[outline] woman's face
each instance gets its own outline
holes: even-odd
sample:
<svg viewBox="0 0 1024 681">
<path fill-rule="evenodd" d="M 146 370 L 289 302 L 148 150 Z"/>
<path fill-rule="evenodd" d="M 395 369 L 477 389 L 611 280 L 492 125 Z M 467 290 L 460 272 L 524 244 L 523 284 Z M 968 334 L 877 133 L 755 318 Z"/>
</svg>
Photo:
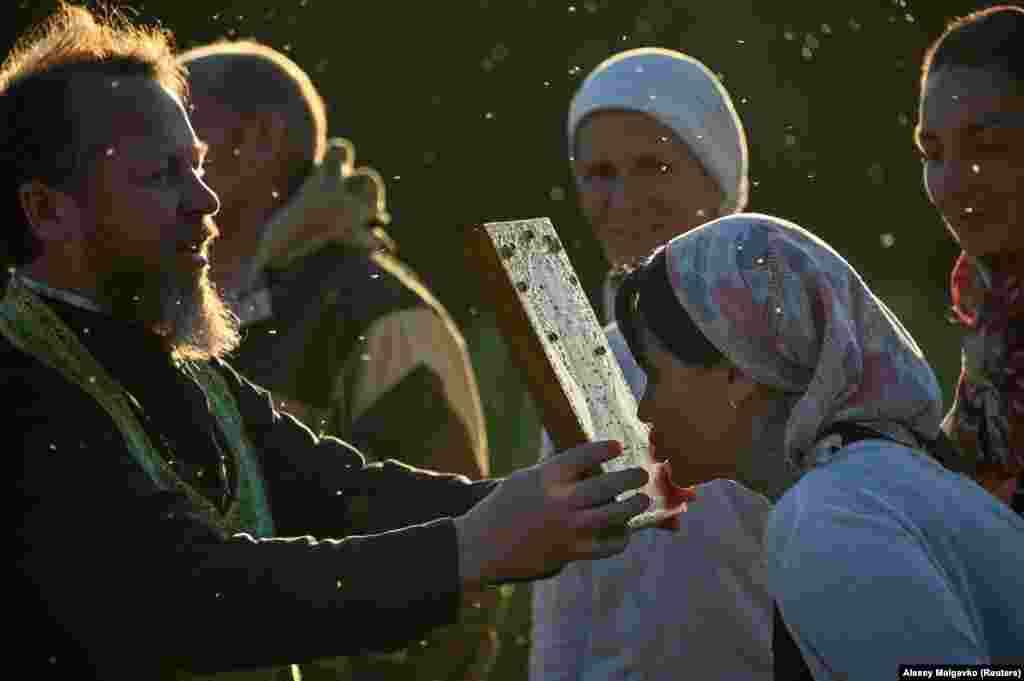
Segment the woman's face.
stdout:
<svg viewBox="0 0 1024 681">
<path fill-rule="evenodd" d="M 708 369 L 683 365 L 642 324 L 639 331 L 644 349 L 644 366 L 648 382 L 638 408 L 638 419 L 651 424 L 655 458 L 670 461 L 673 479 L 678 485 L 687 486 L 719 478 L 734 479 L 738 477 L 739 453 L 751 448 L 751 427 L 739 421 L 739 413 L 729 405 L 729 365 Z"/>
<path fill-rule="evenodd" d="M 916 140 L 923 157 L 925 186 L 930 199 L 963 249 L 973 256 L 989 256 L 1024 249 L 1024 88 L 1001 71 L 981 68 L 944 67 L 928 76 L 922 95 Z"/>
<path fill-rule="evenodd" d="M 610 264 L 614 266 L 635 262 L 672 238 L 718 216 L 724 199 L 722 190 L 676 133 L 647 114 L 622 111 L 602 111 L 588 116 L 577 130 L 575 156 L 573 167 L 582 211 L 594 230 Z"/>
</svg>

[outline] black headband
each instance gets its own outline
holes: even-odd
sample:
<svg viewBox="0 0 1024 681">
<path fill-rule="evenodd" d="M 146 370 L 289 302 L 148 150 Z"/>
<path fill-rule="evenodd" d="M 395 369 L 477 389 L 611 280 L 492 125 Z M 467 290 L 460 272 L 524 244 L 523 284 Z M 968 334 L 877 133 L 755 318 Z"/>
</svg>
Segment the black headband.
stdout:
<svg viewBox="0 0 1024 681">
<path fill-rule="evenodd" d="M 723 355 L 704 335 L 680 303 L 672 287 L 667 268 L 665 249 L 663 249 L 627 276 L 616 294 L 615 309 L 616 320 L 630 350 L 639 363 L 643 366 L 645 349 L 640 339 L 639 329 L 644 326 L 683 364 L 688 366 L 711 367 L 722 359 Z"/>
</svg>

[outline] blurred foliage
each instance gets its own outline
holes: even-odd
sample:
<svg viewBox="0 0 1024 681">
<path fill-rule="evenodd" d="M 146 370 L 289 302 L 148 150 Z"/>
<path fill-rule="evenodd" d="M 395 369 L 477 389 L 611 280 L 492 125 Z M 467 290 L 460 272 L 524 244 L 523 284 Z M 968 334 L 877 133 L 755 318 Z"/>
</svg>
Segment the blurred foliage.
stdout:
<svg viewBox="0 0 1024 681">
<path fill-rule="evenodd" d="M 424 276 L 466 331 L 481 380 L 491 436 L 495 475 L 535 461 L 536 447 L 527 432 L 534 416 L 519 382 L 509 375 L 503 347 L 461 261 L 460 229 L 480 222 L 540 216 L 550 216 L 594 302 L 606 264 L 576 210 L 565 136 L 566 105 L 581 80 L 600 60 L 621 49 L 658 44 L 692 54 L 721 74 L 741 113 L 751 142 L 752 210 L 778 214 L 818 233 L 846 256 L 905 323 L 934 365 L 949 400 L 959 363 L 957 332 L 945 323 L 947 275 L 957 251 L 925 197 L 911 135 L 915 123 L 919 65 L 924 50 L 948 19 L 994 3 L 942 0 L 856 0 L 840 3 L 808 3 L 803 0 L 738 0 L 698 3 L 675 0 L 481 0 L 338 2 L 327 0 L 206 0 L 201 3 L 151 0 L 129 3 L 144 21 L 158 20 L 175 32 L 182 48 L 224 37 L 253 37 L 285 51 L 311 74 L 329 104 L 331 133 L 354 139 L 361 157 L 385 175 L 400 255 Z M 494 679 L 523 679 L 528 646 L 526 588 L 518 589 Z M 17 34 L 52 9 L 53 0 L 4 0 L 0 36 L 5 52 Z"/>
</svg>

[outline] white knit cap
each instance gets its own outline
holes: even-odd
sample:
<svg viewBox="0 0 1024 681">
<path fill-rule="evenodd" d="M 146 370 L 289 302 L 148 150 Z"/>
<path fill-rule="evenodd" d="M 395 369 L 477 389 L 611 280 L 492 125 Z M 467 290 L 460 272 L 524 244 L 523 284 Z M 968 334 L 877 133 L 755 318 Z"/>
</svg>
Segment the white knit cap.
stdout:
<svg viewBox="0 0 1024 681">
<path fill-rule="evenodd" d="M 582 120 L 594 111 L 616 109 L 646 113 L 673 130 L 717 181 L 726 196 L 723 213 L 745 209 L 748 190 L 748 153 L 744 129 L 729 95 L 717 77 L 701 62 L 680 52 L 661 48 L 638 48 L 619 53 L 602 62 L 588 75 L 572 100 L 568 118 L 568 134 L 571 157 L 575 155 L 575 135 Z"/>
</svg>

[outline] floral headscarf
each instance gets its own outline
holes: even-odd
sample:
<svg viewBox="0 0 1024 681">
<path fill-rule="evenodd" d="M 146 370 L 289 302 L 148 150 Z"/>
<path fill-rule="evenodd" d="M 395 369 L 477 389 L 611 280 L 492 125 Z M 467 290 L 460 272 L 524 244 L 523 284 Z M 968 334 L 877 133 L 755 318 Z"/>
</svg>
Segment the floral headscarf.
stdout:
<svg viewBox="0 0 1024 681">
<path fill-rule="evenodd" d="M 980 478 L 993 477 L 992 483 L 999 484 L 1000 480 L 1020 474 L 1024 469 L 1024 295 L 1020 261 L 997 269 L 962 253 L 953 269 L 951 284 L 954 316 L 967 331 L 963 344 L 963 365 L 948 426 L 951 439 L 977 460 Z"/>
<path fill-rule="evenodd" d="M 940 385 L 915 342 L 886 305 L 873 294 L 852 266 L 818 237 L 792 223 L 767 215 L 744 213 L 722 217 L 670 241 L 665 248 L 669 277 L 677 299 L 703 333 L 722 353 L 757 382 L 800 395 L 785 424 L 785 455 L 800 471 L 827 461 L 833 449 L 819 441 L 825 430 L 840 422 L 857 423 L 914 448 L 938 437 L 942 410 Z"/>
</svg>

